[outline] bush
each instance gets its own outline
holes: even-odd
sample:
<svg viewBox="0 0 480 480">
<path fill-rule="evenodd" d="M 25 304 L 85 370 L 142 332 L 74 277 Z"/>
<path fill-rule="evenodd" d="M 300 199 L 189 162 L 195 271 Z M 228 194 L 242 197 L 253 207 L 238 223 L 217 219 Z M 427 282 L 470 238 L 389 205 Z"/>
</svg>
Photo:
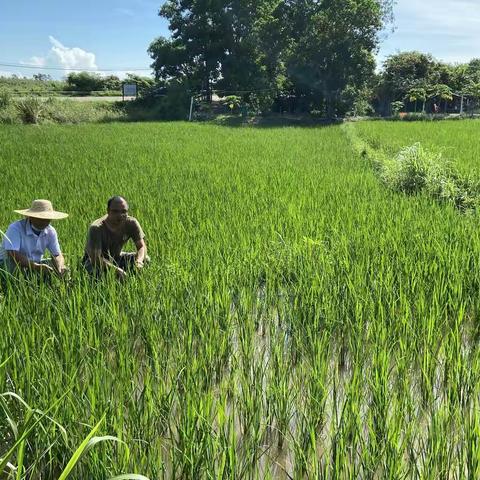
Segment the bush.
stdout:
<svg viewBox="0 0 480 480">
<path fill-rule="evenodd" d="M 68 89 L 71 90 L 84 93 L 88 93 L 93 91 L 110 90 L 120 89 L 120 80 L 115 76 L 109 76 L 105 78 L 101 77 L 99 74 L 86 72 L 81 72 L 77 73 L 73 72 L 67 76 L 67 81 Z"/>
<path fill-rule="evenodd" d="M 105 121 L 122 120 L 125 116 L 123 111 L 118 107 L 116 103 L 95 101 L 87 102 L 80 102 L 73 100 L 63 100 L 54 98 L 50 98 L 46 104 L 46 109 L 44 115 L 45 122 L 68 124 L 74 124 L 92 122 L 101 122 Z"/>
<path fill-rule="evenodd" d="M 9 91 L 5 90 L 0 90 L 0 110 L 4 109 L 11 105 L 12 99 L 11 93 Z"/>
<path fill-rule="evenodd" d="M 23 123 L 27 124 L 50 123 L 75 124 L 82 123 L 122 120 L 127 117 L 121 106 L 116 103 L 95 101 L 87 102 L 81 102 L 65 99 L 60 99 L 53 97 L 45 100 L 35 97 L 13 102 L 7 107 L 0 110 L 0 124 L 18 124 Z"/>
<path fill-rule="evenodd" d="M 386 160 L 381 169 L 381 175 L 384 182 L 394 190 L 410 194 L 424 192 L 439 201 L 450 202 L 463 211 L 477 208 L 480 204 L 480 181 L 472 178 L 467 178 L 460 175 L 451 162 L 444 159 L 440 153 L 434 153 L 423 148 L 419 142 L 401 150 L 394 159 Z"/>
<path fill-rule="evenodd" d="M 275 94 L 271 91 L 265 91 L 267 92 L 252 93 L 248 94 L 245 102 L 249 110 L 256 114 L 260 114 L 264 115 L 270 112 L 274 103 L 275 99 Z"/>
<path fill-rule="evenodd" d="M 174 82 L 166 88 L 162 88 L 160 93 L 157 87 L 153 87 L 147 91 L 139 98 L 132 102 L 128 102 L 125 108 L 126 113 L 131 120 L 185 120 L 188 118 L 191 96 L 185 85 L 178 82 Z"/>
<path fill-rule="evenodd" d="M 226 96 L 223 101 L 223 105 L 231 112 L 233 113 L 239 109 L 242 103 L 242 98 L 239 96 L 233 95 L 229 95 L 231 96 Z"/>
<path fill-rule="evenodd" d="M 0 109 L 0 124 L 21 124 L 22 122 L 15 104 L 12 102 L 7 106 Z"/>
<path fill-rule="evenodd" d="M 38 124 L 40 120 L 42 114 L 45 109 L 45 101 L 37 97 L 30 96 L 24 99 L 20 100 L 16 103 L 16 107 L 23 123 L 30 124 Z"/>
</svg>

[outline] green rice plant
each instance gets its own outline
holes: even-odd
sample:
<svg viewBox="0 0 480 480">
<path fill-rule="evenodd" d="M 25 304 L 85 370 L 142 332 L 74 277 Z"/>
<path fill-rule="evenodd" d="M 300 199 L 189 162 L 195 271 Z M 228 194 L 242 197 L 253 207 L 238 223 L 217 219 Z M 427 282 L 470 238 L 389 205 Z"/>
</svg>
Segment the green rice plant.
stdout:
<svg viewBox="0 0 480 480">
<path fill-rule="evenodd" d="M 35 414 L 13 396 L 0 397 L 0 457 L 7 458 L 6 476 L 28 478 L 141 478 L 138 474 L 118 477 L 118 472 L 139 472 L 152 478 L 474 478 L 477 471 L 479 340 L 480 237 L 476 212 L 460 216 L 456 205 L 460 196 L 476 199 L 475 162 L 478 122 L 462 122 L 465 133 L 456 124 L 357 122 L 354 127 L 270 128 L 240 128 L 181 123 L 44 125 L 1 125 L 0 130 L 0 186 L 6 194 L 0 206 L 1 231 L 17 218 L 12 210 L 29 204 L 33 198 L 50 198 L 55 206 L 70 213 L 70 219 L 54 224 L 73 276 L 70 284 L 7 275 L 0 292 L 0 359 L 0 391 L 19 395 Z M 122 193 L 145 231 L 152 263 L 140 274 L 120 285 L 112 275 L 93 282 L 79 266 L 89 223 L 104 214 L 107 197 Z M 426 170 L 421 194 L 404 195 L 378 181 L 385 162 L 405 146 L 420 142 L 425 154 L 417 163 Z M 101 428 L 120 441 L 99 441 L 84 454 Z M 441 151 L 454 165 L 427 161 L 431 152 Z M 37 413 L 46 412 L 58 425 Z M 103 424 L 92 434 L 104 414 Z"/>
</svg>

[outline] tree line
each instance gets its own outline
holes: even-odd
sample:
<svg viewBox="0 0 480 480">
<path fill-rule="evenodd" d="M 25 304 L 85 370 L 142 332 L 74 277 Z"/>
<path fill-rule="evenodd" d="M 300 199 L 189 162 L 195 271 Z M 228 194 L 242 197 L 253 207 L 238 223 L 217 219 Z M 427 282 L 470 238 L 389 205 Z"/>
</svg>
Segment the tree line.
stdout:
<svg viewBox="0 0 480 480">
<path fill-rule="evenodd" d="M 450 64 L 436 60 L 432 55 L 414 51 L 412 52 L 404 52 L 388 57 L 384 63 L 382 73 L 373 77 L 370 87 L 370 97 L 372 103 L 380 113 L 387 114 L 392 110 L 401 109 L 417 112 L 431 111 L 434 105 L 438 111 L 446 111 L 449 107 L 459 111 L 464 101 L 464 107 L 477 107 L 480 99 L 480 59 L 473 59 L 467 63 Z"/>
<path fill-rule="evenodd" d="M 77 94 L 104 93 L 110 92 L 120 94 L 123 83 L 135 83 L 140 91 L 144 91 L 155 85 L 155 80 L 151 77 L 141 76 L 130 73 L 126 73 L 126 78 L 122 80 L 116 75 L 103 75 L 93 72 L 84 72 L 71 72 L 62 80 L 54 80 L 49 74 L 41 73 L 36 73 L 30 78 L 15 75 L 7 77 L 0 76 L 0 90 L 9 92 L 15 94 L 40 94 L 73 93 Z"/>
<path fill-rule="evenodd" d="M 385 62 L 381 73 L 376 73 L 375 55 L 380 45 L 381 35 L 393 22 L 392 0 L 166 0 L 158 14 L 169 21 L 170 37 L 159 37 L 150 44 L 148 51 L 153 61 L 152 66 L 156 80 L 172 96 L 183 97 L 183 103 L 187 103 L 189 95 L 197 94 L 209 103 L 214 92 L 224 97 L 230 96 L 258 111 L 316 112 L 322 115 L 369 114 L 374 112 L 387 115 L 398 109 L 424 109 L 432 103 L 445 105 L 452 101 L 457 91 L 475 97 L 480 89 L 479 68 L 480 60 L 473 60 L 469 64 L 452 66 L 435 60 L 431 55 L 414 52 L 391 55 Z"/>
<path fill-rule="evenodd" d="M 163 82 L 179 91 L 199 92 L 207 102 L 212 99 L 213 91 L 241 96 L 243 101 L 261 110 L 266 110 L 280 102 L 286 103 L 283 108 L 324 111 L 330 115 L 341 112 L 347 102 L 344 97 L 349 91 L 362 89 L 375 71 L 375 53 L 379 46 L 381 30 L 391 21 L 393 0 L 166 0 L 158 14 L 169 21 L 170 37 L 159 37 L 152 42 L 148 50 L 153 60 L 152 66 L 157 81 Z"/>
</svg>

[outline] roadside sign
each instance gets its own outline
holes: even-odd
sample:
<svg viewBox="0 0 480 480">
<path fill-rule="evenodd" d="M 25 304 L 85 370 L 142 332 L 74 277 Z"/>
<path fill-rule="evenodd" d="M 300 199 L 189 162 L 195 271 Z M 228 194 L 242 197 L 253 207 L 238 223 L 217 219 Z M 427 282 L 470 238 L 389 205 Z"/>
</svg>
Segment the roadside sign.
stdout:
<svg viewBox="0 0 480 480">
<path fill-rule="evenodd" d="M 126 83 L 122 85 L 122 96 L 125 97 L 136 97 L 137 95 L 137 86 L 134 82 L 129 84 Z"/>
</svg>

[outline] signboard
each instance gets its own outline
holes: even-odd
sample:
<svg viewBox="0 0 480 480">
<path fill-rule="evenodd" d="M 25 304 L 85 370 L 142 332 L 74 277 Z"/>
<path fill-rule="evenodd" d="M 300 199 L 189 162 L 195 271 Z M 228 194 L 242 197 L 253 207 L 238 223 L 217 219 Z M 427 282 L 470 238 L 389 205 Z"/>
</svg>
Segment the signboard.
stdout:
<svg viewBox="0 0 480 480">
<path fill-rule="evenodd" d="M 123 97 L 136 97 L 137 95 L 137 85 L 133 83 L 131 84 L 123 84 L 122 89 L 122 93 Z"/>
</svg>

